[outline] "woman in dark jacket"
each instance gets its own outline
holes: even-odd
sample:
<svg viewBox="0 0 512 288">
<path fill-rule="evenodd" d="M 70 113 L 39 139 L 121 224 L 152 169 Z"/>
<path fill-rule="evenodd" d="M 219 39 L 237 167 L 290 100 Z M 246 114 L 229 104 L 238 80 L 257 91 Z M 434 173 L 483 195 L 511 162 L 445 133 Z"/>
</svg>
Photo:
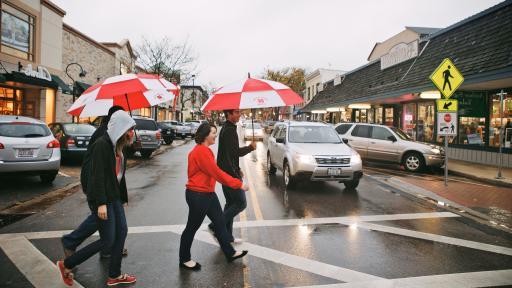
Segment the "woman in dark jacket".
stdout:
<svg viewBox="0 0 512 288">
<path fill-rule="evenodd" d="M 245 256 L 249 251 L 235 251 L 230 242 L 221 206 L 219 201 L 215 192 L 215 183 L 217 181 L 224 185 L 237 189 L 247 190 L 247 185 L 243 184 L 239 179 L 232 177 L 220 169 L 215 162 L 214 154 L 208 146 L 213 145 L 215 141 L 217 130 L 215 126 L 211 126 L 207 123 L 203 123 L 198 127 L 195 138 L 196 145 L 188 156 L 188 179 L 186 193 L 186 200 L 189 207 L 189 213 L 186 226 L 181 237 L 179 255 L 181 268 L 196 271 L 200 269 L 201 265 L 191 259 L 190 251 L 195 234 L 200 227 L 205 217 L 208 216 L 212 222 L 217 239 L 228 261 L 232 261 Z"/>
<path fill-rule="evenodd" d="M 87 185 L 87 198 L 90 209 L 97 217 L 98 228 L 100 235 L 100 239 L 84 247 L 62 261 L 57 261 L 64 283 L 69 286 L 73 286 L 73 278 L 72 269 L 102 250 L 111 250 L 111 255 L 107 285 L 112 286 L 120 284 L 127 284 L 136 282 L 136 277 L 126 274 L 121 274 L 122 251 L 128 230 L 123 205 L 128 201 L 125 177 L 126 160 L 122 149 L 132 141 L 135 122 L 125 111 L 117 111 L 112 116 L 108 124 L 107 134 L 98 139 L 91 148 L 91 169 Z"/>
</svg>

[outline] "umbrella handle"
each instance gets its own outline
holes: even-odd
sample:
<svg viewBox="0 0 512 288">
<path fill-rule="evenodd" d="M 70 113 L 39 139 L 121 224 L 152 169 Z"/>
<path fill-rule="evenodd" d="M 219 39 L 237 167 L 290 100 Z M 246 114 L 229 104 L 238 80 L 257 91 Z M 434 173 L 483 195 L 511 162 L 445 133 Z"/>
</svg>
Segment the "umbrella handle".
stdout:
<svg viewBox="0 0 512 288">
<path fill-rule="evenodd" d="M 254 115 L 255 109 L 252 109 L 252 114 L 251 112 L 252 118 L 251 116 L 252 120 L 252 126 L 253 138 L 252 138 L 254 142 L 254 136 L 255 138 L 254 133 Z"/>
</svg>

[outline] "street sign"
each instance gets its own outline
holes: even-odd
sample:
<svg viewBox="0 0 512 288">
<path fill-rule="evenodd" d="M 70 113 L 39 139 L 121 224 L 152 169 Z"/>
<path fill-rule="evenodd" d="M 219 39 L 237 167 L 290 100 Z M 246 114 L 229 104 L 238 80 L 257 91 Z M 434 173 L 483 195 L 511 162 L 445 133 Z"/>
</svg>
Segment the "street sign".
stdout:
<svg viewBox="0 0 512 288">
<path fill-rule="evenodd" d="M 440 136 L 456 136 L 457 134 L 457 113 L 455 112 L 438 112 L 437 118 L 438 120 L 437 131 L 437 135 Z"/>
<path fill-rule="evenodd" d="M 463 82 L 464 78 L 460 72 L 450 60 L 447 58 L 443 60 L 443 61 L 430 76 L 431 80 L 434 84 L 444 96 L 447 99 L 451 97 L 452 95 Z"/>
<path fill-rule="evenodd" d="M 457 112 L 458 110 L 458 101 L 454 99 L 438 99 L 440 100 L 436 100 L 437 106 L 437 111 L 440 112 Z"/>
</svg>

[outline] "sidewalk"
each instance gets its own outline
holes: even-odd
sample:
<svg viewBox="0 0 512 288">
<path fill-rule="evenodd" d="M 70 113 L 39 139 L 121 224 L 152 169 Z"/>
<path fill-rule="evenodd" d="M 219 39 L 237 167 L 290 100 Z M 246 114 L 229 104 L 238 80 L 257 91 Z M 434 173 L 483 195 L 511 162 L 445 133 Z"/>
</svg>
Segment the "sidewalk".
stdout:
<svg viewBox="0 0 512 288">
<path fill-rule="evenodd" d="M 449 159 L 448 162 L 448 169 L 451 174 L 466 177 L 472 179 L 481 181 L 495 185 L 508 187 L 512 188 L 512 173 L 512 168 L 502 168 L 502 175 L 503 179 L 496 179 L 498 171 L 498 167 L 462 161 Z M 511 189 L 510 193 L 512 194 L 512 189 Z"/>
</svg>

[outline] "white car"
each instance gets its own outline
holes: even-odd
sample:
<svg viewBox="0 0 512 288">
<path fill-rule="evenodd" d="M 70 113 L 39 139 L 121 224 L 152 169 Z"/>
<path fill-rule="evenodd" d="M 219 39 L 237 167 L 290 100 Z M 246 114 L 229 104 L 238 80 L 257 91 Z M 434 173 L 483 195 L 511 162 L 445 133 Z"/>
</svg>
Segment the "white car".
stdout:
<svg viewBox="0 0 512 288">
<path fill-rule="evenodd" d="M 250 122 L 245 125 L 244 136 L 244 140 L 250 139 L 254 140 L 258 139 L 263 140 L 265 132 L 261 124 L 256 122 L 253 124 Z"/>
<path fill-rule="evenodd" d="M 39 175 L 43 183 L 51 183 L 56 177 L 59 171 L 61 158 L 60 143 L 54 136 L 46 124 L 39 120 L 27 117 L 19 116 L 10 116 L 0 115 L 0 173 L 13 173 L 32 174 Z"/>
<path fill-rule="evenodd" d="M 290 121 L 290 122 L 278 122 L 268 140 L 267 169 L 271 176 L 278 169 L 283 171 L 283 179 L 285 186 L 292 187 L 301 179 L 306 179 L 312 181 L 337 181 L 344 184 L 348 189 L 354 189 L 358 186 L 359 181 L 363 174 L 361 157 L 355 150 L 343 142 L 332 126 L 323 123 Z"/>
</svg>

